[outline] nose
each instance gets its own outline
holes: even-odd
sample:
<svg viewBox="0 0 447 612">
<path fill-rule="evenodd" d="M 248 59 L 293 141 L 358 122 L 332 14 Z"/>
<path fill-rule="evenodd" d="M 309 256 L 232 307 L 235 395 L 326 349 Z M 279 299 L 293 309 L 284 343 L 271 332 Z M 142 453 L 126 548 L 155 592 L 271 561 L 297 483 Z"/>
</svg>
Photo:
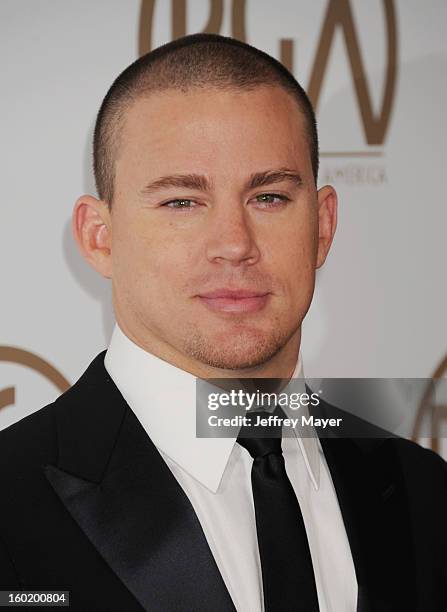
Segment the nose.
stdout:
<svg viewBox="0 0 447 612">
<path fill-rule="evenodd" d="M 242 264 L 251 265 L 255 263 L 259 260 L 260 253 L 255 240 L 254 230 L 250 223 L 248 212 L 241 204 L 237 205 L 225 206 L 220 207 L 219 211 L 215 210 L 215 214 L 210 216 L 208 229 L 207 254 L 209 261 L 217 263 L 227 263 L 234 266 Z"/>
</svg>

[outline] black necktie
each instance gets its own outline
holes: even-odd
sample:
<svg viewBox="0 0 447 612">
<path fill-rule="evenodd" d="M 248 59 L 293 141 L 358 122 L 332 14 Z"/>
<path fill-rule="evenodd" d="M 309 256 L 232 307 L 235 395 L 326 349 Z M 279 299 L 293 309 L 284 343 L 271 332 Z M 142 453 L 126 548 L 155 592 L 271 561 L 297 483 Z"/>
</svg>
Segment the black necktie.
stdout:
<svg viewBox="0 0 447 612">
<path fill-rule="evenodd" d="M 284 458 L 282 453 L 280 431 L 272 432 L 272 428 L 262 431 L 257 427 L 243 426 L 240 431 L 237 442 L 247 449 L 254 460 L 252 465 L 251 478 L 256 520 L 256 525 L 262 572 L 265 612 L 313 612 L 319 610 L 317 593 L 312 563 L 305 527 L 297 498 L 286 472 Z M 248 413 L 255 424 L 257 415 L 268 417 L 267 412 Z M 276 409 L 274 414 L 284 414 Z M 268 435 L 276 435 L 279 437 L 264 437 Z"/>
</svg>

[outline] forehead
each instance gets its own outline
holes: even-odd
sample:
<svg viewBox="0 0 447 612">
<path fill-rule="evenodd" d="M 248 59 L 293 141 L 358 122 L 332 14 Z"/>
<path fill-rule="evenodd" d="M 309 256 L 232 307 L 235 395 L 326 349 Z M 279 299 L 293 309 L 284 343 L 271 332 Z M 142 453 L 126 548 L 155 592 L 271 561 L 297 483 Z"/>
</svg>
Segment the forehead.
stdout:
<svg viewBox="0 0 447 612">
<path fill-rule="evenodd" d="M 143 171 L 153 176 L 166 172 L 217 172 L 228 175 L 235 171 L 254 172 L 277 165 L 289 165 L 294 162 L 301 172 L 311 171 L 308 139 L 306 133 L 304 116 L 293 97 L 278 86 L 261 86 L 250 90 L 203 88 L 186 91 L 170 90 L 139 97 L 126 111 L 122 125 L 116 163 L 116 178 L 125 171 L 127 180 L 137 179 L 137 175 Z"/>
</svg>

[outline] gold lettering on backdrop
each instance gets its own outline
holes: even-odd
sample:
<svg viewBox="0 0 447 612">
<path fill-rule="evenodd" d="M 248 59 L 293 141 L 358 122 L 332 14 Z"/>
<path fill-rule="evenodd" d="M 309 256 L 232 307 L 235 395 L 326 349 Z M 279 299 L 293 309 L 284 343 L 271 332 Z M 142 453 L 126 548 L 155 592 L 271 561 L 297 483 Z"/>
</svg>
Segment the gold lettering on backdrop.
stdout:
<svg viewBox="0 0 447 612">
<path fill-rule="evenodd" d="M 0 409 L 7 406 L 12 405 L 15 403 L 15 388 L 13 387 L 9 387 L 0 391 Z"/>
<path fill-rule="evenodd" d="M 175 39 L 186 35 L 186 0 L 172 0 L 172 39 L 175 40 Z M 210 4 L 210 11 L 208 21 L 203 31 L 205 33 L 212 33 L 219 32 L 221 29 L 223 16 L 223 0 L 213 0 Z"/>
<path fill-rule="evenodd" d="M 69 388 L 70 384 L 58 370 L 47 361 L 35 354 L 20 348 L 8 346 L 0 346 L 0 362 L 13 363 L 24 366 L 34 371 L 43 376 L 58 389 L 63 392 Z M 15 403 L 15 387 L 8 387 L 0 391 L 0 409 Z"/>
<path fill-rule="evenodd" d="M 245 0 L 233 0 L 232 4 L 231 25 L 231 36 L 244 42 L 246 42 L 246 27 L 245 23 L 246 8 L 246 4 Z"/>
<path fill-rule="evenodd" d="M 415 420 L 411 439 L 415 442 L 420 442 L 420 438 L 422 437 L 424 420 L 427 419 L 429 427 L 428 435 L 431 440 L 431 449 L 439 454 L 442 450 L 440 440 L 443 439 L 442 432 L 443 426 L 447 421 L 447 403 L 439 403 L 438 399 L 445 398 L 445 385 L 447 373 L 447 355 L 445 355 L 433 373 L 427 384 L 421 399 Z"/>
<path fill-rule="evenodd" d="M 294 49 L 294 41 L 291 39 L 280 39 L 280 61 L 293 75 L 294 71 L 294 63 L 293 59 Z"/>
<path fill-rule="evenodd" d="M 315 109 L 317 108 L 323 80 L 336 29 L 340 27 L 343 33 L 349 59 L 354 88 L 358 102 L 367 143 L 371 145 L 383 144 L 391 113 L 394 98 L 397 69 L 397 36 L 395 10 L 392 0 L 383 0 L 387 35 L 387 63 L 386 78 L 381 111 L 378 116 L 374 116 L 368 84 L 364 67 L 361 57 L 360 47 L 354 24 L 351 8 L 349 0 L 329 0 L 328 7 L 323 25 L 311 74 L 310 82 L 307 90 Z"/>
<path fill-rule="evenodd" d="M 140 9 L 139 32 L 139 40 L 138 44 L 140 56 L 148 52 L 152 49 L 152 41 L 153 19 L 155 4 L 155 0 L 142 0 Z M 186 27 L 187 5 L 186 0 L 171 0 L 171 39 L 174 40 L 186 35 Z M 234 0 L 232 4 L 232 36 L 241 40 L 245 40 L 245 0 Z M 208 21 L 203 31 L 205 33 L 216 33 L 220 32 L 222 25 L 224 4 L 223 0 L 211 0 Z"/>
<path fill-rule="evenodd" d="M 140 7 L 139 25 L 138 34 L 138 53 L 139 57 L 150 51 L 152 48 L 153 15 L 155 6 L 155 0 L 142 0 Z"/>
<path fill-rule="evenodd" d="M 382 0 L 386 27 L 387 63 L 384 91 L 380 113 L 374 114 L 367 77 L 361 54 L 359 39 L 354 22 L 350 0 L 328 0 L 327 9 L 323 22 L 307 91 L 316 110 L 335 35 L 338 28 L 342 31 L 347 51 L 354 89 L 360 112 L 365 138 L 368 145 L 383 145 L 391 115 L 395 94 L 397 74 L 397 33 L 395 9 L 393 0 Z M 152 35 L 155 0 L 142 0 L 140 12 L 139 41 L 139 54 L 143 55 L 152 49 Z M 246 42 L 246 0 L 231 0 L 229 4 L 231 8 L 231 36 L 240 40 Z M 171 0 L 172 15 L 171 36 L 173 40 L 186 34 L 187 0 Z M 224 4 L 223 0 L 209 0 L 209 11 L 208 20 L 203 32 L 210 33 L 219 33 L 222 27 Z M 285 38 L 279 40 L 280 50 L 280 61 L 293 73 L 294 40 Z"/>
</svg>

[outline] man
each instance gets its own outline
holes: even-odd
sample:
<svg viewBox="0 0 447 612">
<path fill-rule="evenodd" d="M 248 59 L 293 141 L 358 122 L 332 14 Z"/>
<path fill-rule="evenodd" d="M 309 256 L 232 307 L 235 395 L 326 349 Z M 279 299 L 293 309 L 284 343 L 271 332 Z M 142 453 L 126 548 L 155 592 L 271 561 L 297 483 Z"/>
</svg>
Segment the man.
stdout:
<svg viewBox="0 0 447 612">
<path fill-rule="evenodd" d="M 317 190 L 318 148 L 314 112 L 302 88 L 277 61 L 248 45 L 216 35 L 192 35 L 156 49 L 127 68 L 112 85 L 98 114 L 94 139 L 94 165 L 99 197 L 81 196 L 73 209 L 73 232 L 84 258 L 103 276 L 111 279 L 117 324 L 108 350 L 98 354 L 78 382 L 57 400 L 1 433 L 0 582 L 3 589 L 69 590 L 72 610 L 224 611 L 289 611 L 446 610 L 445 570 L 446 463 L 437 455 L 403 439 L 362 440 L 289 437 L 257 452 L 243 435 L 218 439 L 197 438 L 195 432 L 195 378 L 303 380 L 300 352 L 301 326 L 314 292 L 315 272 L 326 260 L 336 228 L 337 193 L 328 185 Z"/>
</svg>

